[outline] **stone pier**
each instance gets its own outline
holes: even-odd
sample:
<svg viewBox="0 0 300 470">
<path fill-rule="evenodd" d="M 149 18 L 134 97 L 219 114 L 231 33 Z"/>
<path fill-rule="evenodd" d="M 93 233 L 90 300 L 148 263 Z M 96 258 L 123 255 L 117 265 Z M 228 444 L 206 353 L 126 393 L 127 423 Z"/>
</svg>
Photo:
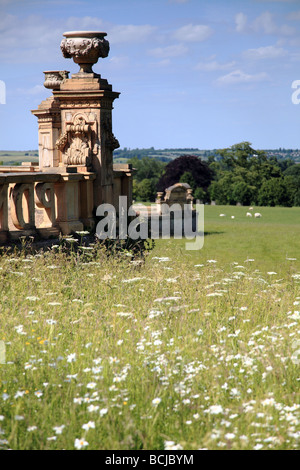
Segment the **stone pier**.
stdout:
<svg viewBox="0 0 300 470">
<path fill-rule="evenodd" d="M 18 238 L 23 235 L 38 234 L 46 238 L 59 233 L 66 235 L 85 229 L 93 229 L 97 207 L 104 203 L 114 204 L 118 212 L 118 196 L 127 196 L 128 206 L 132 205 L 132 178 L 133 168 L 129 165 L 113 165 L 113 151 L 120 146 L 112 131 L 112 112 L 114 100 L 119 97 L 119 93 L 112 90 L 112 86 L 98 74 L 93 72 L 92 67 L 101 58 L 107 57 L 109 50 L 109 44 L 103 32 L 74 31 L 65 33 L 61 45 L 61 50 L 65 58 L 72 58 L 81 68 L 69 78 L 69 71 L 45 71 L 44 87 L 52 90 L 52 95 L 43 101 L 33 113 L 38 121 L 39 164 L 25 164 L 21 167 L 0 167 L 0 243 L 5 243 L 11 238 Z M 42 212 L 42 222 L 37 223 L 36 211 Z"/>
</svg>

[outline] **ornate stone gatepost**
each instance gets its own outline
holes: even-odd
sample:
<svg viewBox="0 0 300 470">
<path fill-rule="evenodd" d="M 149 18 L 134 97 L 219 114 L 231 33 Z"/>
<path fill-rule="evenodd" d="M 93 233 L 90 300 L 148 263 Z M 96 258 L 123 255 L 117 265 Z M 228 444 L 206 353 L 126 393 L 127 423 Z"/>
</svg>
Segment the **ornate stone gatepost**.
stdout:
<svg viewBox="0 0 300 470">
<path fill-rule="evenodd" d="M 77 166 L 78 171 L 92 171 L 96 173 L 94 184 L 94 208 L 98 207 L 102 203 L 113 203 L 113 150 L 119 147 L 119 143 L 112 133 L 112 116 L 113 102 L 120 94 L 112 91 L 112 86 L 98 74 L 93 72 L 92 67 L 100 57 L 104 58 L 108 56 L 109 50 L 109 42 L 105 39 L 106 33 L 100 32 L 86 32 L 76 31 L 63 33 L 65 37 L 61 43 L 61 49 L 65 58 L 73 58 L 74 62 L 80 65 L 80 71 L 62 83 L 59 91 L 53 91 L 54 96 L 59 102 L 61 113 L 61 135 L 57 145 L 60 152 L 60 164 L 68 167 Z"/>
<path fill-rule="evenodd" d="M 109 52 L 109 42 L 105 39 L 106 33 L 90 31 L 75 31 L 63 33 L 64 38 L 61 43 L 61 49 L 65 58 L 71 58 L 80 66 L 80 70 L 69 78 L 67 71 L 46 71 L 44 86 L 53 90 L 52 96 L 43 101 L 32 113 L 38 117 L 39 129 L 39 169 L 43 172 L 57 172 L 64 176 L 56 186 L 55 194 L 60 201 L 64 200 L 68 205 L 64 209 L 57 207 L 58 219 L 59 224 L 65 233 L 79 227 L 78 220 L 83 221 L 84 225 L 92 225 L 97 207 L 103 203 L 114 203 L 117 195 L 114 189 L 114 177 L 120 179 L 120 175 L 114 174 L 113 163 L 113 151 L 120 146 L 112 131 L 112 112 L 114 100 L 119 97 L 119 93 L 112 91 L 112 86 L 98 74 L 93 72 L 92 67 L 100 57 L 105 58 Z M 122 185 L 131 200 L 132 171 L 128 165 L 122 171 L 126 180 Z M 81 202 L 79 213 L 75 206 L 78 202 L 78 197 Z M 80 183 L 76 184 L 79 179 L 73 173 L 81 174 Z"/>
</svg>

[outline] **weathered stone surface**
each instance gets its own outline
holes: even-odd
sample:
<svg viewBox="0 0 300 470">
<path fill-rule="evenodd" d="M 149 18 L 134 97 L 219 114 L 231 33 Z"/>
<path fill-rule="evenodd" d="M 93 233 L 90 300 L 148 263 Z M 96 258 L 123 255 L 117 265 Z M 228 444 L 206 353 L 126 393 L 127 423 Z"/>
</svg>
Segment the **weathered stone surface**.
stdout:
<svg viewBox="0 0 300 470">
<path fill-rule="evenodd" d="M 34 197 L 34 187 L 32 184 L 20 183 L 16 183 L 12 189 L 11 194 L 11 199 L 12 203 L 11 208 L 11 215 L 12 221 L 15 227 L 19 230 L 30 230 L 35 228 L 35 220 Z"/>
<path fill-rule="evenodd" d="M 174 205 L 174 204 L 178 205 L 179 210 L 182 210 L 188 204 L 192 208 L 194 198 L 193 198 L 192 194 L 192 190 L 189 184 L 185 183 L 177 183 L 165 189 L 165 196 L 163 200 L 164 192 L 158 192 L 156 202 L 159 214 L 163 213 L 165 207 Z"/>
<path fill-rule="evenodd" d="M 113 151 L 120 146 L 112 130 L 112 112 L 114 100 L 119 97 L 119 93 L 112 91 L 112 86 L 98 74 L 93 73 L 91 66 L 97 62 L 99 57 L 107 57 L 109 50 L 109 43 L 104 38 L 107 33 L 97 32 L 65 32 L 61 47 L 65 57 L 70 57 L 81 66 L 80 72 L 68 78 L 68 71 L 46 71 L 44 86 L 53 90 L 52 96 L 42 101 L 36 110 L 31 111 L 38 119 L 39 149 L 39 165 L 27 164 L 21 167 L 0 167 L 0 243 L 6 242 L 8 237 L 17 238 L 22 235 L 40 234 L 45 237 L 61 232 L 66 235 L 86 227 L 90 229 L 95 225 L 96 208 L 103 203 L 115 204 L 118 209 L 118 196 L 123 195 L 128 196 L 128 207 L 132 202 L 132 166 L 126 165 L 113 167 Z"/>
<path fill-rule="evenodd" d="M 109 50 L 109 42 L 105 39 L 106 33 L 104 32 L 80 31 L 73 31 L 62 34 L 66 37 L 61 42 L 61 48 L 64 58 L 73 58 L 74 62 L 80 65 L 80 73 L 93 73 L 92 69 L 92 65 L 96 63 L 100 57 L 104 58 L 108 56 Z"/>
<path fill-rule="evenodd" d="M 45 77 L 44 86 L 49 89 L 55 90 L 60 88 L 60 86 L 68 77 L 69 72 L 64 70 L 65 71 L 44 71 Z"/>
</svg>

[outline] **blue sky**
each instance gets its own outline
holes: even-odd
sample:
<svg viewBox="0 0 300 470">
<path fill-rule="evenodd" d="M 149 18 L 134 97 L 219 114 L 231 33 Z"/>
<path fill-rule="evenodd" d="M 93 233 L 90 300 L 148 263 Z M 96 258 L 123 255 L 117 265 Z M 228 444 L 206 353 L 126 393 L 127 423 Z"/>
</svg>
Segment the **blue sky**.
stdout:
<svg viewBox="0 0 300 470">
<path fill-rule="evenodd" d="M 64 59 L 60 50 L 60 44 L 64 31 L 79 30 L 94 30 L 105 31 L 110 45 L 110 53 L 107 59 L 99 59 L 93 70 L 106 78 L 121 95 L 115 102 L 113 113 L 113 130 L 122 148 L 177 148 L 196 147 L 201 149 L 224 148 L 247 139 L 256 149 L 277 148 L 300 148 L 300 106 L 292 103 L 292 83 L 300 78 L 300 0 L 58 0 L 0 0 L 0 79 L 6 84 L 6 104 L 0 104 L 0 150 L 25 150 L 38 148 L 37 119 L 29 112 L 52 93 L 43 86 L 45 70 L 68 70 L 72 73 L 78 72 L 78 66 L 70 59 Z"/>
</svg>

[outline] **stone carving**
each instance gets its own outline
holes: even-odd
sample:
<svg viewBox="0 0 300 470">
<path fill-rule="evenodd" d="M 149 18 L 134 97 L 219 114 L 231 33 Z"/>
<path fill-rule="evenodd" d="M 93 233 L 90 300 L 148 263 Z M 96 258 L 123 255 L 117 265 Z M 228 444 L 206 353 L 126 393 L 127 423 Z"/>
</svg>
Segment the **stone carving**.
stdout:
<svg viewBox="0 0 300 470">
<path fill-rule="evenodd" d="M 19 230 L 24 230 L 33 229 L 35 226 L 35 220 L 34 197 L 34 188 L 33 184 L 25 184 L 19 183 L 14 186 L 11 191 L 11 215 L 12 221 L 15 227 Z M 26 201 L 24 204 L 24 197 Z"/>
<path fill-rule="evenodd" d="M 120 195 L 128 196 L 128 207 L 132 201 L 132 169 L 129 164 L 119 164 L 116 169 L 113 163 L 113 149 L 119 147 L 119 143 L 112 132 L 112 121 L 111 114 L 114 100 L 119 97 L 119 93 L 112 90 L 112 86 L 98 74 L 92 73 L 92 65 L 98 61 L 99 57 L 107 57 L 109 50 L 109 43 L 104 39 L 106 32 L 65 32 L 61 47 L 64 57 L 72 58 L 80 65 L 80 72 L 68 78 L 68 71 L 45 71 L 45 87 L 53 90 L 51 96 L 42 101 L 32 113 L 38 118 L 39 146 L 39 165 L 16 167 L 12 170 L 8 167 L 0 166 L 0 244 L 19 239 L 21 236 L 58 237 L 60 233 L 68 235 L 85 227 L 90 229 L 94 226 L 96 210 L 102 203 L 113 203 L 118 207 Z"/>
<path fill-rule="evenodd" d="M 112 151 L 120 147 L 119 141 L 117 139 L 114 135 L 112 131 L 112 127 L 111 118 L 107 116 L 106 120 L 103 123 L 103 128 L 105 131 L 105 146 L 107 147 Z"/>
<path fill-rule="evenodd" d="M 110 148 L 112 151 L 120 147 L 119 141 L 116 138 L 111 130 L 109 130 L 107 134 L 106 141 L 106 146 Z"/>
<path fill-rule="evenodd" d="M 80 113 L 73 116 L 72 122 L 67 122 L 66 129 L 65 131 L 56 143 L 56 147 L 62 152 L 62 163 L 67 166 L 72 165 L 77 165 L 90 166 L 91 162 L 91 156 L 92 152 L 90 147 L 92 130 L 91 126 L 95 122 L 88 122 L 87 117 Z"/>
<path fill-rule="evenodd" d="M 62 151 L 63 152 L 67 144 L 68 140 L 68 133 L 66 130 L 57 141 L 56 144 L 56 148 Z"/>
<path fill-rule="evenodd" d="M 193 201 L 192 190 L 189 184 L 185 183 L 176 183 L 165 190 L 165 195 L 164 202 L 170 205 L 174 203 L 178 203 L 183 208 L 185 204 L 190 203 L 188 204 L 192 204 Z"/>
<path fill-rule="evenodd" d="M 93 73 L 92 65 L 96 63 L 100 57 L 104 58 L 108 56 L 109 50 L 109 42 L 105 39 L 106 33 L 102 32 L 80 31 L 74 31 L 72 32 L 66 32 L 62 35 L 66 36 L 62 41 L 60 46 L 64 57 L 67 58 L 72 58 L 75 63 L 79 64 L 80 68 L 80 73 Z"/>
<path fill-rule="evenodd" d="M 83 135 L 75 135 L 72 140 L 70 147 L 69 147 L 65 156 L 64 163 L 68 165 L 83 165 L 88 166 L 89 162 L 88 159 L 90 155 L 90 150 L 88 144 L 88 138 Z"/>
<path fill-rule="evenodd" d="M 51 227 L 55 225 L 56 218 L 55 207 L 54 184 L 50 183 L 46 183 L 42 182 L 43 183 L 37 183 L 35 187 L 35 203 L 37 207 L 44 210 L 44 218 L 42 224 L 39 226 L 43 228 L 46 227 Z"/>
<path fill-rule="evenodd" d="M 77 101 L 73 100 L 75 101 L 61 101 L 61 107 L 64 108 L 100 108 L 100 106 L 99 102 L 93 101 L 94 102 L 83 101 L 85 100 Z"/>
<path fill-rule="evenodd" d="M 65 71 L 46 71 L 44 72 L 45 76 L 44 86 L 49 89 L 55 90 L 59 90 L 60 88 L 61 83 L 63 83 L 68 77 L 69 72 L 64 70 Z"/>
</svg>

